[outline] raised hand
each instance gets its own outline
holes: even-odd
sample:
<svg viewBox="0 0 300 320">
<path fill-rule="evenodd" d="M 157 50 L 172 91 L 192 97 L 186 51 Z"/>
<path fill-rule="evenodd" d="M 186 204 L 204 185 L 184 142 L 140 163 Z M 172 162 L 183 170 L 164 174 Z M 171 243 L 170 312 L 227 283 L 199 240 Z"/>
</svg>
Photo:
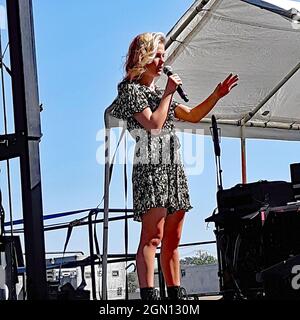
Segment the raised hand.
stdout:
<svg viewBox="0 0 300 320">
<path fill-rule="evenodd" d="M 239 79 L 238 80 L 238 75 L 234 75 L 234 77 L 231 73 L 223 82 L 219 83 L 214 92 L 217 96 L 219 99 L 227 95 L 238 83 L 237 83 Z"/>
</svg>

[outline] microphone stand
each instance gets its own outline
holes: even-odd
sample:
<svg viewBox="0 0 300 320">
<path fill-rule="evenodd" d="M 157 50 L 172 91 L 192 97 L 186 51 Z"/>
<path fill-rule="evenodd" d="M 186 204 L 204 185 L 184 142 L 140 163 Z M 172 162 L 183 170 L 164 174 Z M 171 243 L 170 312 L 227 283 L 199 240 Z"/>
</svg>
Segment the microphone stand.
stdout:
<svg viewBox="0 0 300 320">
<path fill-rule="evenodd" d="M 215 155 L 216 170 L 217 180 L 217 185 L 218 191 L 221 190 L 223 190 L 222 179 L 222 172 L 220 158 L 221 152 L 219 142 L 220 144 L 219 138 L 219 134 L 220 130 L 217 126 L 217 122 L 215 117 L 216 116 L 212 115 L 212 125 L 210 128 L 211 133 L 213 140 Z"/>
<path fill-rule="evenodd" d="M 211 125 L 210 130 L 212 137 L 214 146 L 215 160 L 216 165 L 217 185 L 218 193 L 219 191 L 223 190 L 222 181 L 222 171 L 220 161 L 220 156 L 221 152 L 219 142 L 219 128 L 218 130 L 216 119 L 214 115 L 212 115 L 212 127 Z M 221 235 L 220 231 L 220 227 L 219 223 L 215 220 L 215 229 L 214 231 L 216 239 L 217 251 L 218 268 L 219 284 L 221 293 L 224 289 L 224 258 L 221 251 L 220 235 Z M 217 207 L 212 214 L 215 215 L 217 210 Z"/>
<path fill-rule="evenodd" d="M 226 252 L 223 256 L 221 248 L 220 238 L 222 235 L 222 228 L 219 224 L 219 222 L 215 221 L 215 225 L 216 229 L 215 231 L 217 247 L 217 251 L 219 272 L 219 283 L 221 291 L 223 291 L 223 295 L 225 298 L 228 293 L 226 293 L 224 274 L 224 267 L 229 271 L 234 285 L 239 298 L 242 299 L 246 299 L 240 289 L 234 273 L 234 267 L 231 265 L 227 265 L 226 260 Z M 223 190 L 222 179 L 222 172 L 220 160 L 220 156 L 221 154 L 219 136 L 220 129 L 218 128 L 216 119 L 214 115 L 212 115 L 212 125 L 210 129 L 212 135 L 214 146 L 215 155 L 215 159 L 217 174 L 217 183 L 218 193 Z M 214 215 L 216 211 L 215 209 Z M 230 297 L 230 292 L 229 295 Z"/>
<path fill-rule="evenodd" d="M 218 190 L 223 190 L 222 181 L 222 171 L 220 163 L 220 156 L 216 156 L 216 160 L 217 180 L 217 184 Z"/>
</svg>

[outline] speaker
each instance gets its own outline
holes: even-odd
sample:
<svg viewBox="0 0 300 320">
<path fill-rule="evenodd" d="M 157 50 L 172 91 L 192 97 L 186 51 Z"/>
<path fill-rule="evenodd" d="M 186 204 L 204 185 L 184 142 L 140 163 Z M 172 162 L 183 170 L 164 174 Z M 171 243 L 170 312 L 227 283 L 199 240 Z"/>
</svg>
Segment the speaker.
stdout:
<svg viewBox="0 0 300 320">
<path fill-rule="evenodd" d="M 294 300 L 300 300 L 300 282 L 299 284 L 300 276 L 300 255 L 296 255 L 284 260 L 265 269 L 258 273 L 257 276 L 258 280 L 263 283 L 264 290 L 266 299 Z"/>
<path fill-rule="evenodd" d="M 293 163 L 295 164 L 290 164 L 290 171 L 292 186 L 294 193 L 295 200 L 300 200 L 300 163 Z"/>
<path fill-rule="evenodd" d="M 216 233 L 219 266 L 220 288 L 225 299 L 262 299 L 264 292 L 263 283 L 257 280 L 256 276 L 258 272 L 284 260 L 293 255 L 300 254 L 300 240 L 298 235 L 300 228 L 300 216 L 295 201 L 292 183 L 281 181 L 260 181 L 252 183 L 239 184 L 229 189 L 220 190 L 217 194 L 218 212 L 205 220 L 207 222 L 216 222 Z M 266 278 L 266 288 L 270 287 L 269 279 L 274 275 Z M 285 285 L 280 282 L 278 285 Z M 271 290 L 275 290 L 272 286 Z"/>
<path fill-rule="evenodd" d="M 274 207 L 279 206 L 284 206 L 289 202 L 294 202 L 294 196 L 291 183 L 283 181 L 265 181 L 261 180 L 261 181 L 245 184 L 239 184 L 229 189 L 219 190 L 217 194 L 217 198 L 219 214 L 224 214 L 226 218 L 241 218 L 244 216 L 258 211 L 261 207 L 266 206 Z"/>
</svg>

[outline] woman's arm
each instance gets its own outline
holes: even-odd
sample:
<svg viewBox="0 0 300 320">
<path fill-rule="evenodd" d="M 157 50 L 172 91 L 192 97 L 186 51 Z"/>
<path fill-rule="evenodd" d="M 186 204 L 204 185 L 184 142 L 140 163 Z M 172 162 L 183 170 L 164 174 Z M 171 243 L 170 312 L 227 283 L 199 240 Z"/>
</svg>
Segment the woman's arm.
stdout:
<svg viewBox="0 0 300 320">
<path fill-rule="evenodd" d="M 134 114 L 134 118 L 148 131 L 155 130 L 160 130 L 163 126 L 167 117 L 170 104 L 172 100 L 173 93 L 165 93 L 162 98 L 160 103 L 157 109 L 153 113 L 149 107 L 145 109 L 141 112 L 137 113 Z"/>
<path fill-rule="evenodd" d="M 194 123 L 198 122 L 209 113 L 219 100 L 226 95 L 237 85 L 238 77 L 237 75 L 233 76 L 230 74 L 223 82 L 218 84 L 218 85 L 212 94 L 205 100 L 194 108 L 190 108 L 184 105 L 180 104 L 175 108 L 175 117 L 182 120 Z"/>
<path fill-rule="evenodd" d="M 170 104 L 172 100 L 173 95 L 176 90 L 178 85 L 182 83 L 178 75 L 174 74 L 168 78 L 168 80 L 165 91 L 158 107 L 153 113 L 150 108 L 146 108 L 141 112 L 134 114 L 134 118 L 148 131 L 153 130 L 161 130 L 165 122 L 167 117 Z"/>
</svg>

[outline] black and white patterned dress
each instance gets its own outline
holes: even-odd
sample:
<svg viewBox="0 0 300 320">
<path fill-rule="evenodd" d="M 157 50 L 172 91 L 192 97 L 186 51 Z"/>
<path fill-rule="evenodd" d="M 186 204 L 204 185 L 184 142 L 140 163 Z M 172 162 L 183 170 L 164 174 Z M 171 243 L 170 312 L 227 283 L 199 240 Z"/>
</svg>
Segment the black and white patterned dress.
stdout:
<svg viewBox="0 0 300 320">
<path fill-rule="evenodd" d="M 134 220 L 141 221 L 141 216 L 151 208 L 155 208 L 162 207 L 167 208 L 168 214 L 174 213 L 175 211 L 182 210 L 188 211 L 192 208 L 189 195 L 187 179 L 184 170 L 179 151 L 180 145 L 178 138 L 175 133 L 174 124 L 174 110 L 177 104 L 174 100 L 172 102 L 169 109 L 168 115 L 162 130 L 159 134 L 152 134 L 146 131 L 133 116 L 134 114 L 142 111 L 149 106 L 153 113 L 159 105 L 163 92 L 157 86 L 153 92 L 149 87 L 132 81 L 124 80 L 118 84 L 118 96 L 110 107 L 113 116 L 126 121 L 128 130 L 136 142 L 132 176 Z"/>
</svg>

